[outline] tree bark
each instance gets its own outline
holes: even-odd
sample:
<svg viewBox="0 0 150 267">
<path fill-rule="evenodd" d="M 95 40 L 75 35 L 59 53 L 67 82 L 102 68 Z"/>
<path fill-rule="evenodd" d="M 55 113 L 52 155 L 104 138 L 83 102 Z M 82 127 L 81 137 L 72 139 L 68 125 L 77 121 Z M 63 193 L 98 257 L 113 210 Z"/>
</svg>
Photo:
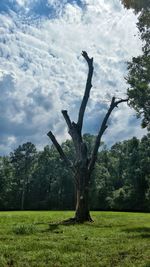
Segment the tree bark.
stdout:
<svg viewBox="0 0 150 267">
<path fill-rule="evenodd" d="M 25 188 L 23 188 L 21 198 L 21 210 L 23 211 L 24 210 L 24 206 L 25 196 Z"/>
<path fill-rule="evenodd" d="M 68 131 L 73 141 L 76 153 L 76 160 L 74 164 L 69 161 L 55 137 L 50 130 L 48 135 L 55 146 L 61 157 L 63 161 L 67 164 L 69 168 L 71 168 L 73 172 L 75 177 L 76 191 L 76 206 L 75 217 L 71 220 L 82 223 L 86 221 L 92 221 L 89 210 L 89 185 L 91 174 L 94 168 L 102 136 L 107 128 L 107 122 L 114 108 L 118 106 L 121 102 L 125 102 L 129 99 L 122 99 L 118 101 L 113 97 L 109 108 L 104 118 L 96 139 L 92 154 L 90 159 L 88 158 L 87 147 L 86 143 L 83 142 L 82 135 L 82 129 L 85 110 L 87 105 L 90 94 L 90 91 L 92 87 L 93 65 L 93 58 L 89 58 L 89 57 L 86 51 L 82 51 L 82 55 L 86 61 L 88 66 L 88 75 L 84 94 L 79 111 L 77 123 L 71 121 L 69 116 L 67 110 L 61 110 L 68 127 Z"/>
<path fill-rule="evenodd" d="M 87 170 L 84 170 L 83 172 L 78 175 L 78 183 L 76 187 L 76 205 L 75 218 L 76 222 L 78 222 L 82 223 L 86 221 L 92 221 L 90 214 L 89 207 L 89 178 L 87 174 Z"/>
</svg>

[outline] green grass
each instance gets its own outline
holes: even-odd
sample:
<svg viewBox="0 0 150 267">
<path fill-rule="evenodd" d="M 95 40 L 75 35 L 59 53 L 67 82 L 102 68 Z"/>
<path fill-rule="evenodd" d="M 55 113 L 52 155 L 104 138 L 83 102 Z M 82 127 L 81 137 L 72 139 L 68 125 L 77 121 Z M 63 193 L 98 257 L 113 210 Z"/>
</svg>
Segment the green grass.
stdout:
<svg viewBox="0 0 150 267">
<path fill-rule="evenodd" d="M 0 267 L 72 267 L 116 267 L 150 267 L 150 214 L 111 212 L 91 212 L 95 223 L 88 223 L 81 225 L 72 225 L 68 226 L 56 225 L 52 226 L 51 223 L 57 222 L 72 216 L 73 212 L 37 212 L 27 211 L 25 212 L 0 212 Z"/>
</svg>

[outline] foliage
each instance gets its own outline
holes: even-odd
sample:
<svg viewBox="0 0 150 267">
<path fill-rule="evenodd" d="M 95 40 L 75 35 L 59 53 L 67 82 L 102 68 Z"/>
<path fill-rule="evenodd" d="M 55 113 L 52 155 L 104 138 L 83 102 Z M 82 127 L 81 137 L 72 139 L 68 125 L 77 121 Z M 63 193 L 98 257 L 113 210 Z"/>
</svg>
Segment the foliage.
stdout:
<svg viewBox="0 0 150 267">
<path fill-rule="evenodd" d="M 10 162 L 10 158 L 8 157 L 0 157 L 0 205 L 1 209 L 7 209 L 7 207 L 8 207 L 12 200 L 12 196 L 14 188 L 13 179 L 13 170 L 12 166 Z"/>
<path fill-rule="evenodd" d="M 130 85 L 130 89 L 128 90 L 129 100 L 130 105 L 134 108 L 137 112 L 138 117 L 142 116 L 143 120 L 142 121 L 142 126 L 143 128 L 147 127 L 149 128 L 150 127 L 149 122 L 150 124 L 150 56 L 143 54 L 143 55 L 136 58 L 133 58 L 132 62 L 128 64 L 129 74 L 127 80 Z"/>
<path fill-rule="evenodd" d="M 127 1 L 123 1 L 127 8 L 134 8 L 135 12 L 139 12 L 140 11 L 137 24 L 143 44 L 143 53 L 137 57 L 133 57 L 132 61 L 128 65 L 128 74 L 127 81 L 130 86 L 128 90 L 129 102 L 130 106 L 136 110 L 138 117 L 142 117 L 142 127 L 147 127 L 150 131 L 150 4 L 149 0 L 142 0 L 137 1 L 133 0 L 129 0 Z"/>
<path fill-rule="evenodd" d="M 149 0 L 122 0 L 122 1 L 125 6 L 125 7 L 129 9 L 130 8 L 134 9 L 136 13 L 137 13 L 143 9 L 143 8 L 145 9 L 147 8 L 149 4 Z"/>
<path fill-rule="evenodd" d="M 74 209 L 75 199 L 74 185 L 72 179 L 72 174 L 63 163 L 54 147 L 46 146 L 43 151 L 37 152 L 35 146 L 30 144 L 30 148 L 33 153 L 28 155 L 25 153 L 22 154 L 22 148 L 28 148 L 28 145 L 23 144 L 7 157 L 0 157 L 0 180 L 1 184 L 0 191 L 0 210 L 13 210 L 22 208 L 21 203 L 24 183 L 25 181 L 24 196 L 24 209 L 43 210 L 51 209 L 54 210 L 69 210 Z M 90 196 L 91 209 L 98 210 L 123 210 L 150 211 L 150 134 L 139 140 L 135 137 L 129 140 L 114 144 L 109 150 L 103 145 L 98 154 L 97 162 L 92 176 L 90 188 Z M 68 140 L 62 144 L 66 155 L 71 160 L 74 156 L 74 149 L 72 141 Z M 95 136 L 84 135 L 84 139 L 89 147 L 91 146 Z"/>
<path fill-rule="evenodd" d="M 34 166 L 36 157 L 36 150 L 35 146 L 32 143 L 28 142 L 20 146 L 19 144 L 19 146 L 14 152 L 10 154 L 10 160 L 13 167 L 14 173 L 14 178 L 15 178 L 13 182 L 14 184 L 14 197 L 13 202 L 16 206 L 13 208 L 19 208 L 19 205 L 22 210 L 23 210 L 28 203 L 28 201 L 27 197 L 29 193 L 32 180 L 32 174 L 34 170 Z M 17 194 L 17 199 L 16 197 Z"/>
</svg>

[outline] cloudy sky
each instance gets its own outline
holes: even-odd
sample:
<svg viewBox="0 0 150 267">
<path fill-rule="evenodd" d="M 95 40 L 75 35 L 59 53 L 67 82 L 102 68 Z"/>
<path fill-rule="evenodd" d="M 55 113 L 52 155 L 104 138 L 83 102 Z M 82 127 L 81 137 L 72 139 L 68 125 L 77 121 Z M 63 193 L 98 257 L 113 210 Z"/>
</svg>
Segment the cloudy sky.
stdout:
<svg viewBox="0 0 150 267">
<path fill-rule="evenodd" d="M 126 97 L 126 91 L 128 87 L 124 78 L 127 75 L 126 62 L 131 60 L 132 56 L 136 56 L 141 53 L 141 42 L 138 36 L 138 31 L 136 27 L 137 18 L 131 10 L 125 10 L 119 0 L 23 0 L 0 0 L 0 95 L 0 154 L 3 155 L 7 154 L 19 145 L 25 142 L 30 141 L 37 145 L 38 149 L 42 149 L 44 145 L 49 144 L 49 140 L 46 134 L 49 130 L 53 131 L 60 142 L 68 138 L 67 129 L 61 113 L 61 109 L 67 109 L 72 119 L 76 121 L 77 113 L 83 95 L 87 74 L 87 65 L 81 55 L 81 50 L 86 50 L 91 57 L 94 57 L 94 69 L 93 86 L 90 99 L 87 107 L 83 131 L 95 134 L 98 130 L 100 124 L 110 102 L 112 96 L 121 97 Z M 122 140 L 130 138 L 134 136 L 140 137 L 145 133 L 140 127 L 140 121 L 136 119 L 135 112 L 129 108 L 126 104 L 122 104 L 113 113 L 109 122 L 109 126 L 103 138 L 104 142 L 109 145 Z"/>
</svg>

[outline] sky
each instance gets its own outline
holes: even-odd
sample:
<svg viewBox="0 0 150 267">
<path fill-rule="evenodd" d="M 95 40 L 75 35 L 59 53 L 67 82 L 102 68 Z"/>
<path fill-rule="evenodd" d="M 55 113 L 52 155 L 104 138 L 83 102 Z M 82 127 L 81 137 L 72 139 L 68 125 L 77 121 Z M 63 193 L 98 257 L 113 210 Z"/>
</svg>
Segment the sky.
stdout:
<svg viewBox="0 0 150 267">
<path fill-rule="evenodd" d="M 82 98 L 84 92 L 88 69 L 85 61 L 81 54 L 82 50 L 87 51 L 90 57 L 94 57 L 94 71 L 91 94 L 86 110 L 85 118 L 83 128 L 83 133 L 87 132 L 93 134 L 97 133 L 103 118 L 109 106 L 112 97 L 125 98 L 128 86 L 125 79 L 127 75 L 127 61 L 131 61 L 132 57 L 141 54 L 141 50 L 142 44 L 139 38 L 138 30 L 136 26 L 137 17 L 132 10 L 125 10 L 119 0 L 20 0 L 0 0 L 0 103 L 0 155 L 7 155 L 21 144 L 28 142 L 34 143 L 38 149 L 42 149 L 46 145 L 51 143 L 46 134 L 51 129 L 60 143 L 64 141 L 69 137 L 65 123 L 61 113 L 61 109 L 67 109 L 71 119 L 75 121 L 77 119 L 78 111 Z M 127 104 L 123 103 L 113 113 L 109 121 L 109 125 L 103 138 L 103 140 L 108 146 L 120 141 L 136 136 L 140 138 L 145 134 L 145 130 L 141 129 L 140 124 L 140 120 L 136 118 L 135 111 L 127 106 Z"/>
</svg>

